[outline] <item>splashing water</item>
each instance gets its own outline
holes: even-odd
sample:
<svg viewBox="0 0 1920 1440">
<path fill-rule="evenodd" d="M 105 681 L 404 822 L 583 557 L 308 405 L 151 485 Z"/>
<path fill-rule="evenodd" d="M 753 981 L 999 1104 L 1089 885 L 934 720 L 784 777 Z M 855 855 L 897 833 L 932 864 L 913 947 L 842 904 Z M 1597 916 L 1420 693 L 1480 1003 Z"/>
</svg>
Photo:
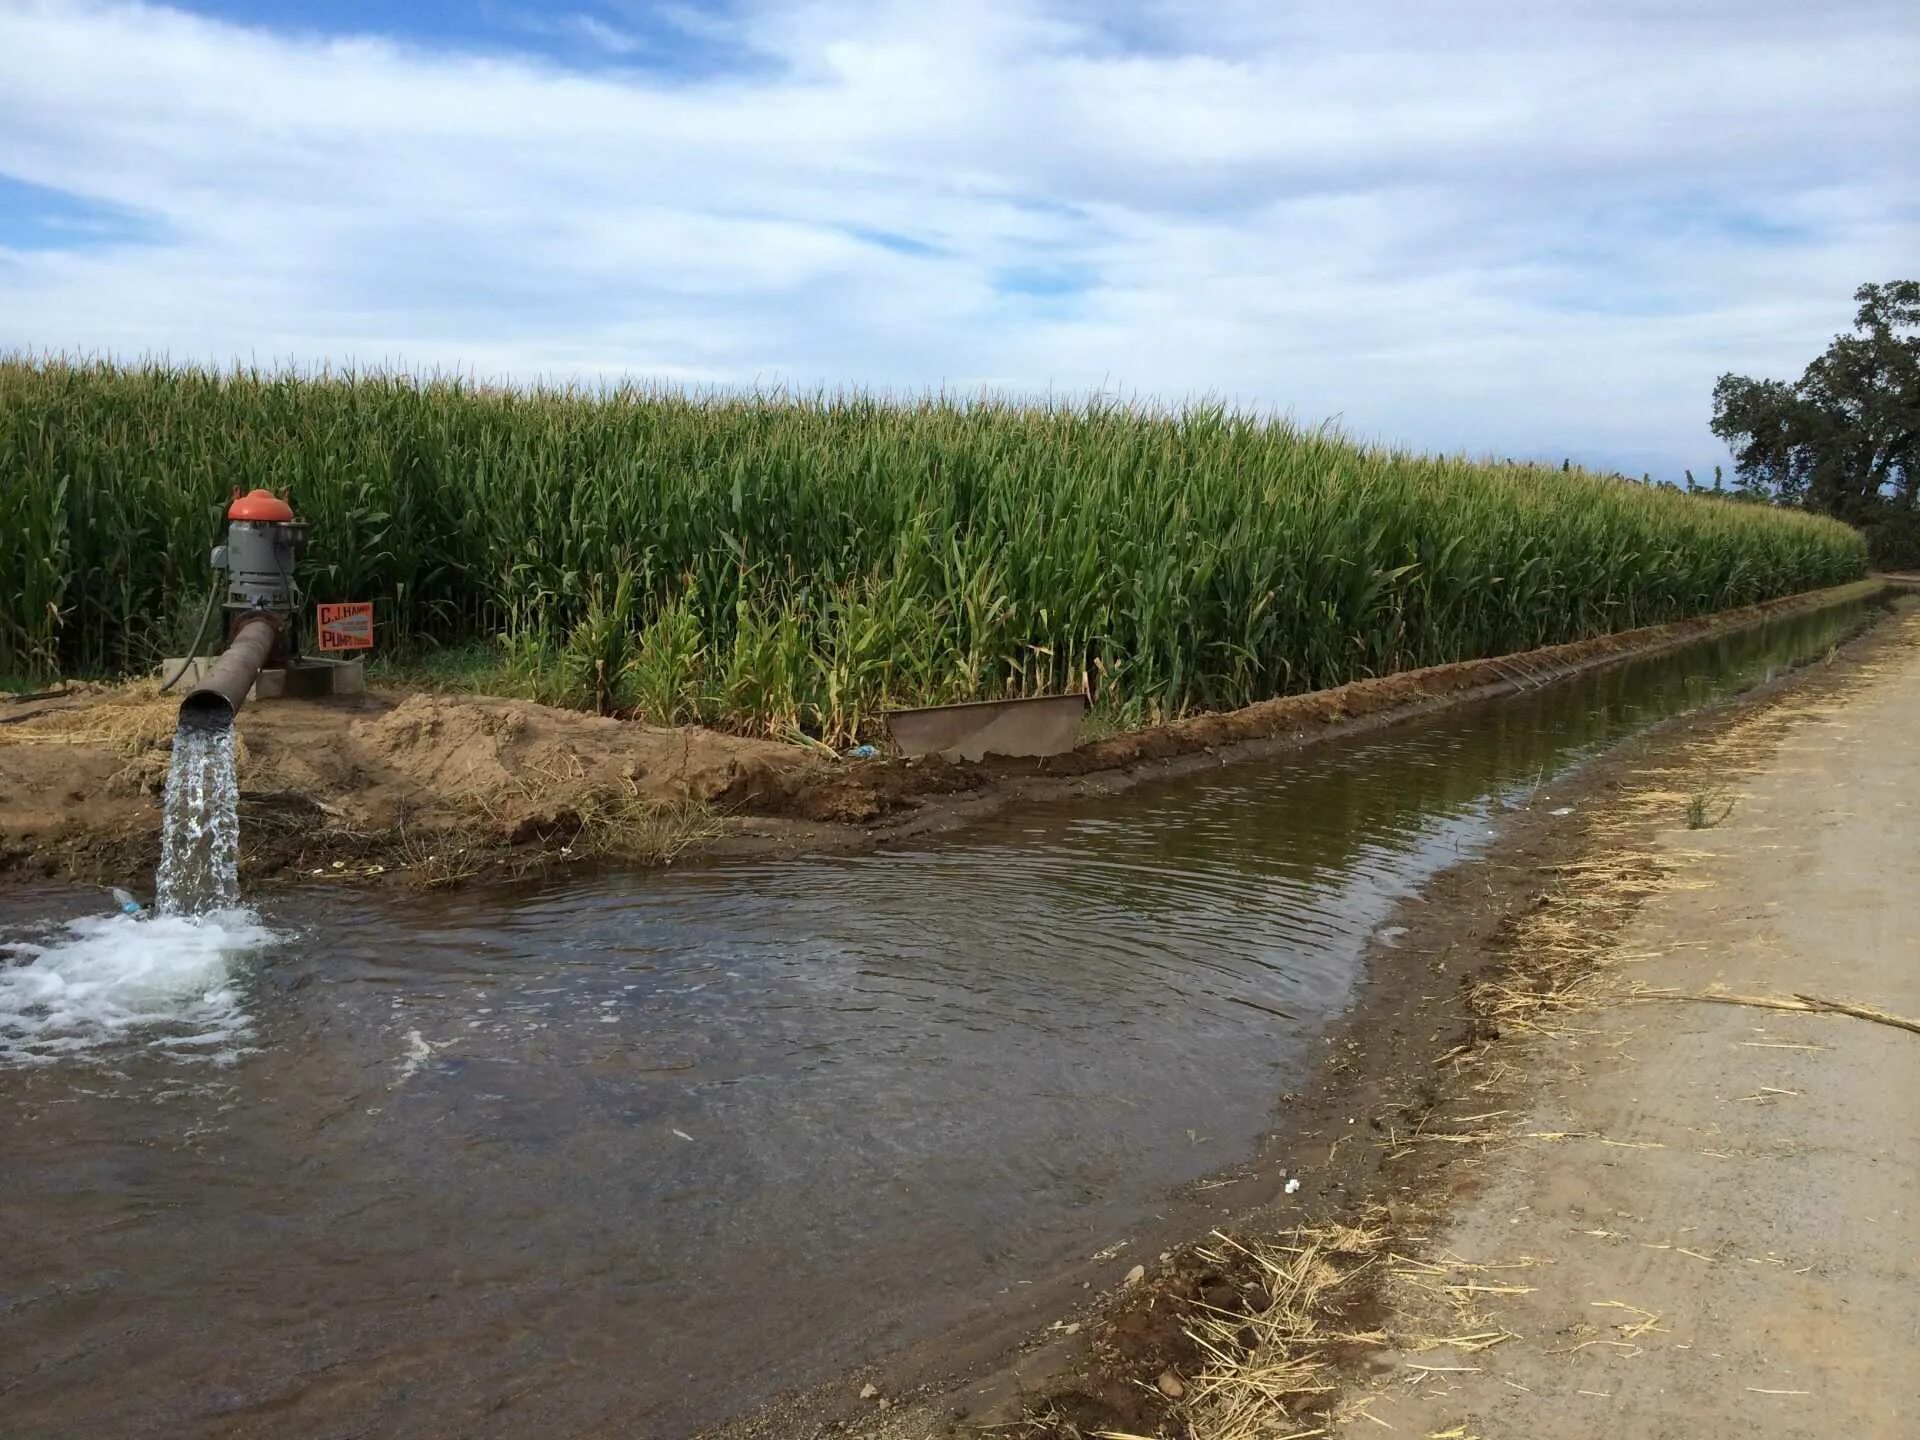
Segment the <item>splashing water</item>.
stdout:
<svg viewBox="0 0 1920 1440">
<path fill-rule="evenodd" d="M 230 726 L 207 727 L 182 724 L 175 735 L 166 792 L 161 861 L 156 877 L 155 911 L 160 915 L 188 916 L 236 907 L 239 897 L 237 874 L 238 830 L 234 735 Z"/>
<path fill-rule="evenodd" d="M 130 1048 L 177 1058 L 229 1062 L 241 1054 L 252 1031 L 234 961 L 278 940 L 253 914 L 239 907 L 237 789 L 232 728 L 182 726 L 176 734 L 167 786 L 162 847 L 153 914 L 89 916 L 15 937 L 0 936 L 0 971 L 0 1066 L 122 1054 Z"/>
<path fill-rule="evenodd" d="M 277 939 L 246 910 L 226 910 L 189 916 L 157 915 L 139 920 L 117 914 L 80 917 L 33 939 L 0 940 L 0 954 L 22 963 L 0 964 L 0 1065 L 45 1063 L 134 1047 L 158 1054 L 223 1063 L 238 1058 L 252 1032 L 232 961 Z"/>
</svg>

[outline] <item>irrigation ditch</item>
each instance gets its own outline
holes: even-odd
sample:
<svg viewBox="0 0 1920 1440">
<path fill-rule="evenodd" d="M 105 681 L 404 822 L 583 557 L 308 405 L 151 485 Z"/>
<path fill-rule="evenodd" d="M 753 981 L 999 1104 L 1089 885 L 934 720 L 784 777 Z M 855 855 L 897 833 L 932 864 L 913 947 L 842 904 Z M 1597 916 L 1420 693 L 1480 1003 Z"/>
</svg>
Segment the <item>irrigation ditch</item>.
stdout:
<svg viewBox="0 0 1920 1440">
<path fill-rule="evenodd" d="M 0 1070 L 8 1206 L 21 1240 L 0 1263 L 0 1285 L 39 1299 L 0 1321 L 0 1382 L 21 1435 L 360 1425 L 394 1435 L 689 1434 L 788 1394 L 734 1433 L 796 1437 L 848 1424 L 1003 1425 L 1042 1434 L 1153 1433 L 1233 1388 L 1192 1351 L 1197 1327 L 1224 1358 L 1285 1352 L 1259 1383 L 1307 1415 L 1340 1367 L 1366 1365 L 1378 1258 L 1420 1234 L 1425 1203 L 1476 1172 L 1441 1165 L 1495 1139 L 1502 1050 L 1536 1005 L 1502 939 L 1509 914 L 1564 922 L 1543 877 L 1612 876 L 1574 912 L 1586 939 L 1648 883 L 1639 865 L 1578 866 L 1644 756 L 1759 699 L 1712 704 L 1753 685 L 1759 698 L 1845 669 L 1848 637 L 1879 612 L 1875 587 L 1855 587 L 1581 652 L 1451 670 L 1151 734 L 1159 757 L 1059 776 L 1013 766 L 881 824 L 749 817 L 673 871 L 598 865 L 422 893 L 352 882 L 353 866 L 291 865 L 249 895 L 259 914 L 191 964 L 178 996 L 159 983 L 175 960 L 104 944 L 95 920 L 48 921 L 84 898 L 24 874 L 0 891 L 0 938 L 16 958 L 0 985 L 0 1039 L 26 1066 Z M 416 795 L 488 777 L 544 807 L 598 755 L 683 784 L 704 737 L 567 714 L 548 732 L 518 704 L 377 698 L 362 711 L 258 705 L 240 716 L 243 785 L 288 783 L 305 859 L 346 791 Z M 61 795 L 131 763 L 100 737 L 138 726 L 145 701 L 106 696 L 0 756 L 54 756 Z M 404 740 L 420 769 L 400 792 L 370 758 L 369 737 Z M 914 768 L 820 760 L 802 760 L 833 785 Z M 566 738 L 526 786 L 528 735 Z M 190 1052 L 219 1036 L 227 1063 L 196 1069 Z M 273 728 L 296 713 L 334 740 Z M 502 851 L 546 854 L 537 834 Z"/>
<path fill-rule="evenodd" d="M 1909 590 L 1884 618 L 1819 656 L 1734 696 L 1662 721 L 1540 789 L 1502 817 L 1493 843 L 1403 898 L 1368 947 L 1366 986 L 1326 1035 L 1313 1078 L 1281 1096 L 1258 1158 L 1215 1174 L 1177 1194 L 1123 1244 L 1030 1282 L 992 1314 L 709 1432 L 712 1440 L 853 1434 L 875 1440 L 1008 1436 L 1023 1440 L 1240 1440 L 1396 1429 L 1393 1402 L 1423 1388 L 1444 1398 L 1412 1407 L 1427 1426 L 1461 1418 L 1449 1375 L 1482 1372 L 1482 1353 L 1519 1340 L 1500 1297 L 1529 1294 L 1553 1259 L 1507 1252 L 1471 1259 L 1444 1246 L 1453 1218 L 1499 1182 L 1517 1148 L 1575 1141 L 1660 1150 L 1649 1141 L 1525 1129 L 1548 1070 L 1584 1073 L 1562 1053 L 1577 1036 L 1604 1050 L 1633 1031 L 1593 1027 L 1596 1012 L 1644 1001 L 1701 1000 L 1803 1014 L 1836 1013 L 1910 1033 L 1920 1021 L 1840 999 L 1652 992 L 1632 972 L 1647 957 L 1621 944 L 1649 899 L 1689 889 L 1694 854 L 1658 838 L 1717 823 L 1689 818 L 1697 796 L 1731 797 L 1791 739 L 1845 717 L 1850 697 L 1876 677 L 1911 662 L 1920 638 L 1920 608 Z M 1638 1355 L 1637 1339 L 1670 1333 L 1654 1313 L 1601 1300 L 1626 1314 L 1617 1326 L 1538 1337 L 1540 1362 L 1596 1344 Z M 1697 1406 L 1702 1425 L 1742 1403 L 1735 1397 L 1660 1401 L 1663 1417 Z M 1839 1403 L 1883 1413 L 1899 1396 L 1867 1386 Z M 1432 1434 L 1512 1433 L 1482 1419 Z"/>
</svg>

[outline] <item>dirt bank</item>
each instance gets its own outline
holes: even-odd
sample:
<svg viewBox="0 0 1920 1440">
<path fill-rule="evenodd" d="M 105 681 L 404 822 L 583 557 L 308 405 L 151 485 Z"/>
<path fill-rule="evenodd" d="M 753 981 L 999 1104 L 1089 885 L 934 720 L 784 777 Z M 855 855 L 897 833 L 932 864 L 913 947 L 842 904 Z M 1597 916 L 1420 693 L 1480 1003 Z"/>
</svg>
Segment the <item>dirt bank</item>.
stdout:
<svg viewBox="0 0 1920 1440">
<path fill-rule="evenodd" d="M 1871 593 L 1873 581 L 1706 618 L 1511 656 L 1407 672 L 1095 741 L 1048 760 L 954 764 L 936 760 L 846 761 L 809 747 L 690 728 L 666 730 L 511 700 L 383 693 L 347 700 L 257 704 L 240 715 L 244 882 L 280 878 L 400 876 L 433 882 L 457 880 L 497 865 L 513 868 L 604 855 L 647 861 L 671 857 L 692 843 L 716 850 L 854 848 L 953 827 L 1007 806 L 1076 792 L 1102 790 L 1347 734 L 1451 703 L 1539 683 L 1545 678 L 1668 648 L 1787 613 Z M 149 873 L 157 857 L 159 809 L 175 705 L 151 684 L 91 689 L 7 709 L 0 722 L 0 866 L 116 882 Z"/>
<path fill-rule="evenodd" d="M 1902 801 L 1920 778 L 1920 614 L 1909 611 L 1816 665 L 1728 705 L 1669 724 L 1591 766 L 1511 819 L 1487 859 L 1457 867 L 1400 909 L 1360 1005 L 1331 1037 L 1320 1083 L 1283 1101 L 1263 1157 L 1171 1200 L 1156 1225 L 1063 1274 L 1032 1277 L 996 1316 L 741 1421 L 728 1437 L 819 1437 L 849 1428 L 872 1437 L 1164 1435 L 1206 1440 L 1375 1428 L 1428 1436 L 1699 1435 L 1751 1428 L 1766 1436 L 1911 1433 L 1916 1397 L 1905 1361 L 1916 1327 L 1912 1193 L 1920 1162 L 1904 1107 L 1920 1080 L 1920 1036 L 1870 1020 L 1646 996 L 1650 989 L 1817 995 L 1920 1016 L 1911 960 L 1920 939 L 1904 889 L 1920 858 Z"/>
<path fill-rule="evenodd" d="M 350 699 L 256 704 L 239 717 L 243 884 L 279 875 L 408 873 L 429 880 L 456 879 L 499 861 L 618 851 L 645 860 L 671 854 L 703 829 L 709 808 L 744 801 L 775 766 L 809 764 L 799 752 L 702 730 L 661 730 L 512 700 L 378 693 Z M 0 838 L 12 862 L 86 878 L 142 876 L 156 860 L 161 803 L 177 702 L 150 683 L 36 706 L 34 717 L 0 731 Z"/>
</svg>

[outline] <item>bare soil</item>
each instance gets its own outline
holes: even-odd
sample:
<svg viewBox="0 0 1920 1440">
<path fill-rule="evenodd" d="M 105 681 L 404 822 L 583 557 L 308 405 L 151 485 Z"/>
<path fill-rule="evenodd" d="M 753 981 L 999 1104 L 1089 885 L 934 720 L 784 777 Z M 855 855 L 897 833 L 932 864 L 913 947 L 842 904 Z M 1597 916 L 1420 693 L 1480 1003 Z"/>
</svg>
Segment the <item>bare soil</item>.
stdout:
<svg viewBox="0 0 1920 1440">
<path fill-rule="evenodd" d="M 965 764 L 932 759 L 840 760 L 819 748 L 694 728 L 664 729 L 507 699 L 379 692 L 351 699 L 257 703 L 241 713 L 242 880 L 396 877 L 436 884 L 502 866 L 516 869 L 610 855 L 638 862 L 669 859 L 686 848 L 783 852 L 859 848 L 951 828 L 1010 806 L 1071 793 L 1103 790 L 1373 728 L 1406 716 L 1677 645 L 1872 588 L 1866 583 L 1713 616 L 1510 656 L 1405 672 L 1097 740 L 1058 757 Z M 0 712 L 0 868 L 123 883 L 152 871 L 175 704 L 149 682 L 118 688 L 85 687 Z"/>
<path fill-rule="evenodd" d="M 379 693 L 347 699 L 256 703 L 239 715 L 243 883 L 277 876 L 404 874 L 427 880 L 457 879 L 491 863 L 632 849 L 641 860 L 670 854 L 698 831 L 709 809 L 748 806 L 777 768 L 812 765 L 800 751 L 699 729 L 664 730 L 514 700 Z M 0 843 L 12 863 L 82 878 L 123 878 L 147 874 L 156 858 L 167 761 L 177 703 L 150 683 L 25 707 L 30 718 L 0 730 Z"/>
</svg>

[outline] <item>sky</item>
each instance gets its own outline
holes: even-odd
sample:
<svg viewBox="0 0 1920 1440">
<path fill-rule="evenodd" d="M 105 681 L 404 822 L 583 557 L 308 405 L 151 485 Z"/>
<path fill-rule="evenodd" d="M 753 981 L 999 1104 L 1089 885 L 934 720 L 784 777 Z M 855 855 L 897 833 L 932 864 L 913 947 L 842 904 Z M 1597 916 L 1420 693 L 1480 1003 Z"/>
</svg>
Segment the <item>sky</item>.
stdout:
<svg viewBox="0 0 1920 1440">
<path fill-rule="evenodd" d="M 1282 0 L 1028 0 L 530 3 L 526 0 L 202 0 L 174 5 L 0 0 L 0 349 L 221 364 L 393 367 L 521 383 L 634 379 L 702 386 L 1107 397 L 1168 405 L 1217 400 L 1403 447 L 1592 464 L 1671 479 L 1727 461 L 1708 429 L 1712 381 L 1725 370 L 1791 377 L 1849 322 L 1858 283 L 1920 276 L 1920 13 L 1911 0 L 1461 0 L 1293 4 Z"/>
</svg>

